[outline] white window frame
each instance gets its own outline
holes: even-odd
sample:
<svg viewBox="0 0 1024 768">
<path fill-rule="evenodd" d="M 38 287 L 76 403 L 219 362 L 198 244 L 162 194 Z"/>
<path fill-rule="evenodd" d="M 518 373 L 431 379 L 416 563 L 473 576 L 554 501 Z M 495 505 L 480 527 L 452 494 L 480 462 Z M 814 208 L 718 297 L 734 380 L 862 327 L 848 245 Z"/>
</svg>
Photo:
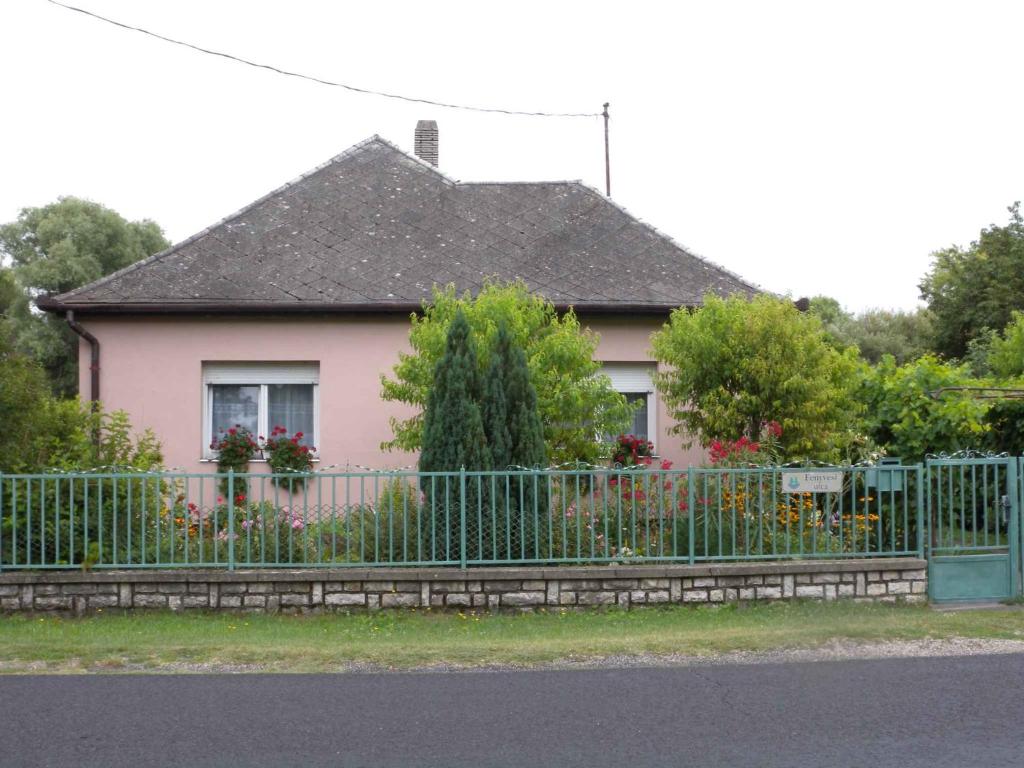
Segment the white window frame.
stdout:
<svg viewBox="0 0 1024 768">
<path fill-rule="evenodd" d="M 311 384 L 313 401 L 313 429 L 314 461 L 320 445 L 319 362 L 210 362 L 204 361 L 202 365 L 203 380 L 203 433 L 202 456 L 204 460 L 216 460 L 217 452 L 210 447 L 215 438 L 212 432 L 213 385 L 260 386 L 258 403 L 257 434 L 268 438 L 271 428 L 269 421 L 269 384 Z M 261 457 L 252 461 L 264 461 Z"/>
<path fill-rule="evenodd" d="M 647 422 L 648 440 L 654 444 L 654 453 L 657 454 L 659 443 L 657 429 L 657 404 L 656 391 L 653 378 L 656 371 L 656 364 L 640 362 L 602 362 L 602 368 L 601 372 L 609 377 L 614 390 L 623 394 L 646 394 L 647 400 Z"/>
</svg>

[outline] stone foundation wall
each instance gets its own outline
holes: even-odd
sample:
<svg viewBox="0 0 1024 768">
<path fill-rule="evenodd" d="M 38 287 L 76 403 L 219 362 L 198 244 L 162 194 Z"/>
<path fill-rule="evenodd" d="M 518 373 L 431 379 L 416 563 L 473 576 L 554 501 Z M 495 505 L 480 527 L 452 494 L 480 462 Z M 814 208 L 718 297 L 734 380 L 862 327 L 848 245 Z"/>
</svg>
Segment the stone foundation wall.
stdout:
<svg viewBox="0 0 1024 768">
<path fill-rule="evenodd" d="M 633 566 L 478 568 L 307 569 L 112 571 L 0 572 L 0 613 L 57 611 L 82 614 L 102 609 L 195 609 L 267 612 L 297 612 L 415 608 L 489 610 L 526 610 L 542 607 L 618 606 L 713 603 L 796 599 L 923 602 L 927 600 L 927 562 L 916 558 L 840 561 L 800 561 L 684 566 Z"/>
</svg>

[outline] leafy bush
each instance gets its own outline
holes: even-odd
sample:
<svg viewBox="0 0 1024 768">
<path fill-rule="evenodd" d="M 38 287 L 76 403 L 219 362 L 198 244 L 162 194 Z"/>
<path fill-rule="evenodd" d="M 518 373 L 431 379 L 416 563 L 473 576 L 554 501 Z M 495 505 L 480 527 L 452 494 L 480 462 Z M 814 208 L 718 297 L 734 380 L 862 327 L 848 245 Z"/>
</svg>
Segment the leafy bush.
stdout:
<svg viewBox="0 0 1024 768">
<path fill-rule="evenodd" d="M 977 386 L 982 383 L 973 378 L 969 365 L 945 363 L 930 354 L 900 367 L 887 355 L 876 368 L 865 371 L 858 396 L 865 407 L 864 427 L 867 433 L 877 444 L 884 446 L 890 455 L 901 457 L 906 462 L 920 462 L 929 454 L 979 448 L 984 445 L 991 428 L 986 419 L 990 401 L 979 400 L 967 392 L 945 389 L 949 387 Z"/>
<path fill-rule="evenodd" d="M 749 300 L 738 296 L 725 299 L 709 295 L 697 310 L 681 309 L 672 313 L 669 323 L 651 338 L 655 358 L 667 368 L 656 376 L 658 387 L 677 424 L 676 431 L 709 446 L 714 441 L 757 440 L 764 423 L 775 420 L 785 429 L 779 448 L 786 459 L 809 458 L 829 460 L 840 456 L 859 407 L 852 394 L 859 364 L 854 349 L 838 352 L 827 342 L 818 318 L 798 311 L 790 301 L 765 295 Z"/>
</svg>

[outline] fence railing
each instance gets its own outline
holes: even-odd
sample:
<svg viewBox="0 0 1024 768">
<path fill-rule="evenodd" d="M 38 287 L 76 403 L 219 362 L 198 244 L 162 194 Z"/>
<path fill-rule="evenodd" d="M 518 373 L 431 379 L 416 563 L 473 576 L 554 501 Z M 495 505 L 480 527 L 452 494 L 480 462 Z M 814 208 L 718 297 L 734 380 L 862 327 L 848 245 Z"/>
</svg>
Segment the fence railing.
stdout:
<svg viewBox="0 0 1024 768">
<path fill-rule="evenodd" d="M 0 569 L 321 566 L 471 565 L 698 562 L 923 555 L 923 479 L 921 466 L 658 470 L 654 468 L 427 473 L 403 472 L 314 473 L 306 476 L 259 474 L 111 473 L 0 475 Z M 796 490 L 793 472 L 828 473 L 828 483 L 815 490 Z"/>
</svg>

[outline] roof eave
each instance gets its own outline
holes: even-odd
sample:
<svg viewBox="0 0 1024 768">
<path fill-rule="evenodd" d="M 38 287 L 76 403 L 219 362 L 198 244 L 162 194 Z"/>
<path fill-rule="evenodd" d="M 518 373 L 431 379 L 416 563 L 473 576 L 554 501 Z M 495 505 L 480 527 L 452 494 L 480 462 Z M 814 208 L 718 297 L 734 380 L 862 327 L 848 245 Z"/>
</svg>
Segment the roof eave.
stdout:
<svg viewBox="0 0 1024 768">
<path fill-rule="evenodd" d="M 107 303 L 60 301 L 53 297 L 41 297 L 35 301 L 40 310 L 62 314 L 72 310 L 79 315 L 101 316 L 152 315 L 247 315 L 404 314 L 423 311 L 422 303 L 405 301 L 348 303 L 332 302 L 301 302 L 291 303 L 269 302 L 131 302 Z M 640 303 L 604 302 L 555 302 L 555 308 L 559 311 L 573 310 L 580 314 L 619 315 L 668 315 L 679 305 Z"/>
</svg>

